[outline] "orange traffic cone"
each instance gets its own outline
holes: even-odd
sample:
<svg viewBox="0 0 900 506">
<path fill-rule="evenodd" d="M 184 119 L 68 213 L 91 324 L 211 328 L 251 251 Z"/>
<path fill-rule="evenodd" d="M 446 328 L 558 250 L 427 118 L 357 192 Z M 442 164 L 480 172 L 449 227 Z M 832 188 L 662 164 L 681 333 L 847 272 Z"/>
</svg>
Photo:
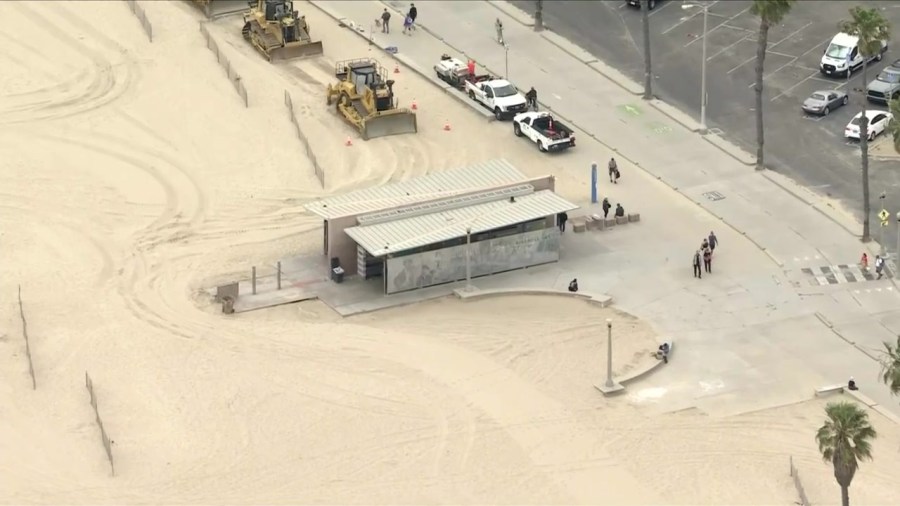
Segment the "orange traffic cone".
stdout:
<svg viewBox="0 0 900 506">
<path fill-rule="evenodd" d="M 450 131 L 451 129 L 450 123 L 449 120 L 446 120 L 443 129 L 445 131 Z"/>
<path fill-rule="evenodd" d="M 417 110 L 417 103 L 415 99 L 412 102 L 411 109 L 413 110 Z"/>
<path fill-rule="evenodd" d="M 394 73 L 400 73 L 399 65 L 395 63 L 395 66 Z"/>
<path fill-rule="evenodd" d="M 348 135 L 347 139 L 346 137 L 345 146 L 352 146 L 352 141 L 350 137 Z"/>
</svg>

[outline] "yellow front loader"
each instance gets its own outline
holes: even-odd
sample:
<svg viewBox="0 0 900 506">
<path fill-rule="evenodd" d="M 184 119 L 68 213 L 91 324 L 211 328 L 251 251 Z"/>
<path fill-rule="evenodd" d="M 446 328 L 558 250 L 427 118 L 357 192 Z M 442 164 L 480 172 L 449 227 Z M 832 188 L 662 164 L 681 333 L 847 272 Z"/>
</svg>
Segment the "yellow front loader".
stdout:
<svg viewBox="0 0 900 506">
<path fill-rule="evenodd" d="M 337 62 L 334 73 L 340 82 L 327 87 L 327 105 L 335 105 L 337 113 L 342 116 L 359 130 L 364 140 L 393 135 L 417 132 L 417 118 L 415 113 L 408 109 L 397 107 L 393 91 L 394 80 L 387 80 L 385 70 L 375 59 L 357 59 Z"/>
<path fill-rule="evenodd" d="M 294 11 L 291 0 L 256 0 L 254 6 L 252 1 L 250 11 L 244 15 L 245 24 L 242 29 L 242 36 L 270 61 L 324 54 L 323 46 L 321 41 L 312 41 L 305 17 Z"/>
</svg>

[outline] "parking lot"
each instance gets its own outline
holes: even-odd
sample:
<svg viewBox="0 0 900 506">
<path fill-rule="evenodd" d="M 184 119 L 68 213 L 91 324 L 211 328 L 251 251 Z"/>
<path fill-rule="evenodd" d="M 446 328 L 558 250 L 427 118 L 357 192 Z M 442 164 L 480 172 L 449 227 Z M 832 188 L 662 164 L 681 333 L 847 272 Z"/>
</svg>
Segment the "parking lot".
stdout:
<svg viewBox="0 0 900 506">
<path fill-rule="evenodd" d="M 839 199 L 853 209 L 861 209 L 859 148 L 857 142 L 845 142 L 843 130 L 865 99 L 861 70 L 854 73 L 851 79 L 826 77 L 818 72 L 820 57 L 855 2 L 799 1 L 780 26 L 771 27 L 765 67 L 766 163 L 809 187 Z M 707 122 L 710 128 L 755 153 L 756 143 L 754 89 L 758 18 L 749 12 L 750 1 L 713 1 L 709 3 L 707 38 Z M 655 94 L 699 116 L 703 36 L 703 11 L 699 7 L 683 8 L 683 1 L 664 0 L 650 13 Z M 643 76 L 642 24 L 640 12 L 619 2 L 577 2 L 562 1 L 545 3 L 546 24 L 642 83 Z M 891 170 L 891 162 L 871 161 L 873 207 L 878 207 L 877 194 L 886 190 L 889 210 L 900 210 L 900 175 Z M 814 90 L 850 90 L 850 104 L 822 117 L 804 115 L 799 106 Z M 873 63 L 867 72 L 869 81 L 885 66 L 900 57 L 900 52 L 891 47 L 882 62 Z M 882 13 L 895 26 L 900 28 L 900 3 L 883 2 Z M 884 105 L 869 104 L 869 108 L 887 109 Z M 524 9 L 531 2 L 516 2 Z M 585 19 L 599 20 L 593 27 Z"/>
</svg>

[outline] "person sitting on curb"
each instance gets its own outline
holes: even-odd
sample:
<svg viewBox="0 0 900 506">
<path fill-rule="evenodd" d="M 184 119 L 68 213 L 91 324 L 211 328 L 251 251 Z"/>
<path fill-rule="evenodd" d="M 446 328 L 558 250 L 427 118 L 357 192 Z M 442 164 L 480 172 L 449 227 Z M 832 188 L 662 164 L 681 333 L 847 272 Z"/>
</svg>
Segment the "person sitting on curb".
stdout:
<svg viewBox="0 0 900 506">
<path fill-rule="evenodd" d="M 615 217 L 624 217 L 625 215 L 625 211 L 623 207 L 620 203 L 617 203 L 615 213 Z"/>
<path fill-rule="evenodd" d="M 578 285 L 577 278 L 575 278 L 569 283 L 568 287 L 568 291 L 574 293 L 578 292 Z"/>
<path fill-rule="evenodd" d="M 661 344 L 658 349 L 658 353 L 661 359 L 667 364 L 668 362 L 668 356 L 670 349 L 669 345 L 666 341 L 665 343 Z"/>
<path fill-rule="evenodd" d="M 858 388 L 855 381 L 853 377 L 851 376 L 848 382 L 848 390 L 856 391 L 859 389 Z"/>
</svg>

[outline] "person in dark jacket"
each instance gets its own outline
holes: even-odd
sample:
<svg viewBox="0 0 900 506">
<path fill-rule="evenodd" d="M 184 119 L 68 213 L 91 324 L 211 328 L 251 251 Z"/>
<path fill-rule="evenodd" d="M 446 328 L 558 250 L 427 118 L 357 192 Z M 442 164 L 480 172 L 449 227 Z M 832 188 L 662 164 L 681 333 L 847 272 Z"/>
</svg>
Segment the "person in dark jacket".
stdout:
<svg viewBox="0 0 900 506">
<path fill-rule="evenodd" d="M 701 256 L 700 250 L 696 250 L 693 256 L 693 267 L 694 277 L 702 279 Z"/>
<path fill-rule="evenodd" d="M 538 107 L 537 102 L 537 93 L 534 87 L 532 86 L 525 96 L 529 108 L 534 109 L 532 110 L 537 111 Z"/>
<path fill-rule="evenodd" d="M 623 207 L 620 203 L 617 203 L 617 204 L 615 212 L 615 217 L 624 217 L 625 215 L 625 211 Z"/>
<path fill-rule="evenodd" d="M 574 293 L 578 291 L 578 285 L 577 278 L 571 281 L 568 286 L 568 291 Z"/>
<path fill-rule="evenodd" d="M 611 183 L 615 183 L 618 178 L 618 171 L 617 164 L 614 158 L 611 158 L 608 164 L 609 177 Z"/>
<path fill-rule="evenodd" d="M 709 247 L 713 254 L 718 244 L 718 240 L 716 235 L 715 235 L 713 231 L 711 231 L 708 237 L 708 241 Z"/>
<path fill-rule="evenodd" d="M 612 206 L 611 205 L 608 199 L 609 198 L 604 198 L 602 202 L 602 207 L 604 214 L 604 218 L 608 218 L 608 213 Z"/>
<path fill-rule="evenodd" d="M 712 253 L 711 249 L 708 247 L 703 250 L 703 261 L 705 270 L 707 273 L 711 273 L 711 269 Z"/>
<path fill-rule="evenodd" d="M 566 223 L 568 219 L 568 216 L 566 212 L 562 212 L 557 214 L 557 224 L 559 229 L 561 233 L 565 231 L 566 227 Z"/>
<path fill-rule="evenodd" d="M 381 16 L 382 28 L 382 33 L 390 33 L 389 28 L 389 23 L 391 15 L 387 8 L 385 8 Z"/>
<path fill-rule="evenodd" d="M 417 9 L 413 3 L 411 3 L 407 16 L 412 21 L 410 27 L 411 31 L 416 29 Z"/>
</svg>

